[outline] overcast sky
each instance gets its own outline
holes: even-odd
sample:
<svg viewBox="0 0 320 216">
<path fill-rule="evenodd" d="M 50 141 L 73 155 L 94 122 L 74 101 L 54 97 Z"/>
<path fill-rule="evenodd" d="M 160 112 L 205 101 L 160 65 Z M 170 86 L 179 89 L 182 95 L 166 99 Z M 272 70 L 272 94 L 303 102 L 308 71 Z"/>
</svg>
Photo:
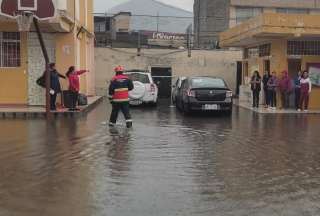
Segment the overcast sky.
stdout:
<svg viewBox="0 0 320 216">
<path fill-rule="evenodd" d="M 109 9 L 115 6 L 124 2 L 129 1 L 127 0 L 94 0 L 95 4 L 95 12 L 97 12 L 101 13 L 105 12 Z M 193 1 L 195 0 L 158 0 L 167 4 L 168 4 L 185 9 L 186 10 L 192 11 L 193 9 Z"/>
</svg>

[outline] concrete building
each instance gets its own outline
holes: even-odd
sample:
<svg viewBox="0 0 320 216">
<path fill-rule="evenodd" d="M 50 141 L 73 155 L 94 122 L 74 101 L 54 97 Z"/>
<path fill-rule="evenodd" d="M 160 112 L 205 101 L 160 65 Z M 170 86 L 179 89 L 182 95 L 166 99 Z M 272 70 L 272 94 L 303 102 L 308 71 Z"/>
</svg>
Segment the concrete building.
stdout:
<svg viewBox="0 0 320 216">
<path fill-rule="evenodd" d="M 243 84 L 241 88 L 241 102 L 248 102 L 251 94 L 249 81 L 253 71 L 257 70 L 261 73 L 266 70 L 271 71 L 275 71 L 280 78 L 282 70 L 288 70 L 291 77 L 295 77 L 299 70 L 309 70 L 313 85 L 313 89 L 310 102 L 310 109 L 320 109 L 320 25 L 319 21 L 320 17 L 317 13 L 317 9 L 307 9 L 313 6 L 320 8 L 319 1 L 295 1 L 291 0 L 291 6 L 298 7 L 309 14 L 295 14 L 277 13 L 273 10 L 268 13 L 265 13 L 244 22 L 222 33 L 220 37 L 221 47 L 238 47 L 243 49 L 243 71 L 242 78 Z M 283 4 L 282 7 L 289 7 L 289 4 Z M 282 0 L 281 2 L 287 2 Z"/>
<path fill-rule="evenodd" d="M 107 14 L 111 16 L 117 14 L 121 12 L 130 12 L 132 15 L 130 22 L 130 30 L 133 31 L 141 31 L 139 30 L 148 31 L 168 32 L 173 33 L 185 33 L 188 27 L 192 25 L 193 19 L 193 13 L 170 5 L 165 4 L 159 1 L 153 0 L 131 0 L 108 10 Z M 103 13 L 106 11 L 100 11 Z"/>
<path fill-rule="evenodd" d="M 188 33 L 176 33 L 164 32 L 148 30 L 142 30 L 136 31 L 131 29 L 130 24 L 133 18 L 132 14 L 129 12 L 121 12 L 112 16 L 102 15 L 103 14 L 94 16 L 95 24 L 95 29 L 96 47 L 105 47 L 128 48 L 136 48 L 139 46 L 149 48 L 172 48 L 187 47 L 187 40 L 192 41 L 192 30 L 188 29 Z"/>
<path fill-rule="evenodd" d="M 69 66 L 74 65 L 78 68 L 86 68 L 92 72 L 85 75 L 81 78 L 81 92 L 90 95 L 95 95 L 94 60 L 93 8 L 93 0 L 54 0 L 53 3 L 55 7 L 55 16 L 52 20 L 40 22 L 40 27 L 42 31 L 51 62 L 56 62 L 58 71 L 63 74 L 66 72 Z M 0 72 L 1 76 L 0 83 L 0 105 L 45 105 L 45 90 L 36 85 L 36 80 L 42 75 L 45 68 L 45 64 L 44 60 L 37 37 L 32 27 L 30 32 L 18 32 L 17 24 L 15 19 L 9 18 L 0 13 Z M 64 89 L 68 88 L 67 82 L 63 80 L 62 84 Z M 0 4 L 4 2 L 4 0 L 0 0 Z M 42 3 L 39 0 L 34 2 Z"/>
<path fill-rule="evenodd" d="M 219 37 L 219 33 L 224 31 L 251 18 L 264 13 L 275 13 L 298 14 L 318 14 L 320 11 L 320 0 L 248 0 L 195 0 L 194 4 L 195 46 L 201 48 L 215 48 L 217 42 Z"/>
<path fill-rule="evenodd" d="M 183 50 L 157 49 L 142 49 L 141 56 L 137 56 L 137 49 L 122 49 L 100 48 L 96 48 L 95 57 L 96 82 L 97 92 L 98 95 L 105 95 L 107 92 L 107 87 L 109 82 L 114 75 L 113 68 L 119 65 L 123 65 L 128 70 L 138 69 L 148 71 L 157 76 L 163 76 L 165 85 L 160 84 L 160 95 L 163 89 L 171 94 L 171 83 L 181 76 L 205 75 L 223 77 L 231 88 L 235 91 L 236 87 L 236 82 L 237 60 L 241 62 L 241 51 L 228 51 L 196 50 L 192 51 L 192 57 L 189 59 L 187 51 Z M 165 80 L 172 76 L 169 80 Z"/>
</svg>

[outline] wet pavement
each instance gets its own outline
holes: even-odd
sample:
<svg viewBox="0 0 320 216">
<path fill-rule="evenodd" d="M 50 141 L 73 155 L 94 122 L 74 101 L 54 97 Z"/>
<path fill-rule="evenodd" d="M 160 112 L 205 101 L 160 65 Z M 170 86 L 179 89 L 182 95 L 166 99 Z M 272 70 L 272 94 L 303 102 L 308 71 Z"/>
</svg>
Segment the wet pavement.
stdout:
<svg viewBox="0 0 320 216">
<path fill-rule="evenodd" d="M 260 115 L 244 109 L 235 109 L 232 118 L 224 116 L 198 116 L 184 117 L 166 104 L 153 108 L 133 109 L 132 113 L 134 117 L 134 129 L 127 131 L 121 123 L 116 129 L 111 130 L 106 126 L 101 125 L 110 111 L 103 103 L 92 112 L 83 118 L 61 118 L 50 124 L 43 120 L 0 120 L 0 216 L 157 216 L 190 215 L 210 216 L 214 215 L 231 216 L 264 215 L 269 216 L 278 215 L 285 216 L 320 215 L 320 150 L 319 115 Z"/>
</svg>

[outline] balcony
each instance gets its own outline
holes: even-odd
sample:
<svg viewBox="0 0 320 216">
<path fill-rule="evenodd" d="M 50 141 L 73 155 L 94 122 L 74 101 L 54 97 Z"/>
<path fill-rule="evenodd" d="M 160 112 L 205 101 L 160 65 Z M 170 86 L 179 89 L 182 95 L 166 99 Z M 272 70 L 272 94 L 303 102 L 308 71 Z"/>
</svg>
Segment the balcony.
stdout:
<svg viewBox="0 0 320 216">
<path fill-rule="evenodd" d="M 284 14 L 270 13 L 266 13 L 259 16 L 253 18 L 224 32 L 220 34 L 220 45 L 223 47 L 243 47 L 260 44 L 276 39 L 296 39 L 294 40 L 304 39 L 320 37 L 320 23 L 318 20 L 320 19 L 320 15 L 306 15 Z"/>
</svg>

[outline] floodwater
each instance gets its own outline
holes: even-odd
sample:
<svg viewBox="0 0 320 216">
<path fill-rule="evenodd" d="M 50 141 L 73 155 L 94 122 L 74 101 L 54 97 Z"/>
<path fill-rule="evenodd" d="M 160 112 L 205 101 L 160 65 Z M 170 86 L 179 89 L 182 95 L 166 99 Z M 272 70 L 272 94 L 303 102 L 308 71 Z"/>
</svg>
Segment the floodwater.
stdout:
<svg viewBox="0 0 320 216">
<path fill-rule="evenodd" d="M 258 115 L 246 110 L 235 108 L 232 119 L 225 116 L 199 116 L 185 117 L 166 105 L 161 105 L 157 108 L 142 108 L 132 110 L 134 121 L 134 130 L 126 130 L 122 124 L 112 130 L 100 124 L 107 118 L 110 111 L 106 104 L 101 104 L 92 112 L 86 116 L 78 119 L 58 119 L 49 125 L 43 120 L 0 120 L 0 216 L 177 216 L 213 216 L 245 216 L 249 215 L 266 216 L 280 215 L 289 216 L 320 215 L 320 115 Z"/>
</svg>

